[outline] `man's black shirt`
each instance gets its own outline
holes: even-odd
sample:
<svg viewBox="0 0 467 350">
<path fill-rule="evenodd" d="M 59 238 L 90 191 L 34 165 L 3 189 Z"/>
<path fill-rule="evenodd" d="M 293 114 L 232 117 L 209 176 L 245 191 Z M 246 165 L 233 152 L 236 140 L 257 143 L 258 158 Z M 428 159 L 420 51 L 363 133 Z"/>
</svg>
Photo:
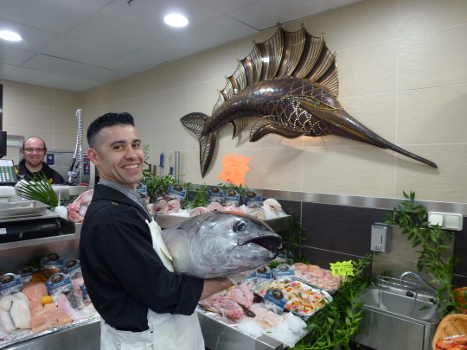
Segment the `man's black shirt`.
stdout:
<svg viewBox="0 0 467 350">
<path fill-rule="evenodd" d="M 23 179 L 28 181 L 33 180 L 33 176 L 39 175 L 45 176 L 50 184 L 65 184 L 64 178 L 57 172 L 51 168 L 43 161 L 42 169 L 38 172 L 31 173 L 27 167 L 26 168 L 25 159 L 21 160 L 16 169 L 17 175 L 20 180 Z"/>
</svg>

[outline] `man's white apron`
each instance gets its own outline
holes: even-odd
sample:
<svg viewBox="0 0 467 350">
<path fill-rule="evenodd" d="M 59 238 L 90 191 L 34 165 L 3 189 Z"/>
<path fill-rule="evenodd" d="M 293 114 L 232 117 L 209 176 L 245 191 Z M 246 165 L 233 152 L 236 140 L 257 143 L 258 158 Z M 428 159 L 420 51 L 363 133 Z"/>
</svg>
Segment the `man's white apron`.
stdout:
<svg viewBox="0 0 467 350">
<path fill-rule="evenodd" d="M 101 322 L 101 350 L 205 350 L 204 342 L 196 312 L 189 316 L 169 314 L 168 313 L 160 314 L 149 309 L 147 316 L 149 329 L 142 332 L 121 331 L 115 329 L 109 325 L 103 320 Z M 159 225 L 153 220 L 151 222 L 147 221 L 152 237 L 153 247 L 167 269 L 173 272 L 172 258 L 162 238 Z"/>
</svg>

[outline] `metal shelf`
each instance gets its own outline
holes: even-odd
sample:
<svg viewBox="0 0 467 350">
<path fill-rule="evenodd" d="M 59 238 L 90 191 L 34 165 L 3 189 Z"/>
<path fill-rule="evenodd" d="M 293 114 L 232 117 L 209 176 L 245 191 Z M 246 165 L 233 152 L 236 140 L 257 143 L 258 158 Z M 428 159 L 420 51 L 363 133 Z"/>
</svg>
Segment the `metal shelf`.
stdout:
<svg viewBox="0 0 467 350">
<path fill-rule="evenodd" d="M 12 242 L 0 243 L 0 251 L 3 251 L 12 249 L 28 247 L 46 244 L 50 243 L 67 241 L 74 240 L 79 240 L 81 228 L 81 224 L 75 224 L 75 232 L 73 233 L 40 238 L 21 240 Z"/>
</svg>

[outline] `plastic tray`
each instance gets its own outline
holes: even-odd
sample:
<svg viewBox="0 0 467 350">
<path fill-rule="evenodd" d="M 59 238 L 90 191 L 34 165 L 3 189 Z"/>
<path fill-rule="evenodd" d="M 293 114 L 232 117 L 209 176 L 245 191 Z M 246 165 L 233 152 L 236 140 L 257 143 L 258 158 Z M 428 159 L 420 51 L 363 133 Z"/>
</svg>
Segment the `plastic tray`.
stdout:
<svg viewBox="0 0 467 350">
<path fill-rule="evenodd" d="M 310 291 L 321 295 L 323 303 L 318 307 L 312 309 L 308 312 L 297 312 L 292 310 L 288 310 L 301 318 L 307 319 L 323 308 L 326 305 L 333 301 L 333 297 L 326 291 L 322 289 L 316 288 L 310 285 L 306 282 L 294 276 L 285 277 L 273 280 L 265 280 L 257 284 L 254 291 L 258 296 L 264 297 L 264 293 L 260 292 L 267 290 L 272 287 L 274 290 L 276 284 L 294 282 L 299 283 L 300 287 Z M 285 296 L 284 296 L 285 300 L 289 299 Z"/>
</svg>

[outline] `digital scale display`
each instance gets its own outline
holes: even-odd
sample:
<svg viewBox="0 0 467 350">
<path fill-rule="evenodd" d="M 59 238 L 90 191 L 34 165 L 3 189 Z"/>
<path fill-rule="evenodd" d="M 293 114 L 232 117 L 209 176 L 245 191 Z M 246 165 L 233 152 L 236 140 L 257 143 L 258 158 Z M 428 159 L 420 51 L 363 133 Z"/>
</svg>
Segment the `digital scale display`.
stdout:
<svg viewBox="0 0 467 350">
<path fill-rule="evenodd" d="M 13 160 L 6 160 L 0 159 L 0 185 L 9 184 L 13 184 L 17 182 L 17 178 Z"/>
</svg>

